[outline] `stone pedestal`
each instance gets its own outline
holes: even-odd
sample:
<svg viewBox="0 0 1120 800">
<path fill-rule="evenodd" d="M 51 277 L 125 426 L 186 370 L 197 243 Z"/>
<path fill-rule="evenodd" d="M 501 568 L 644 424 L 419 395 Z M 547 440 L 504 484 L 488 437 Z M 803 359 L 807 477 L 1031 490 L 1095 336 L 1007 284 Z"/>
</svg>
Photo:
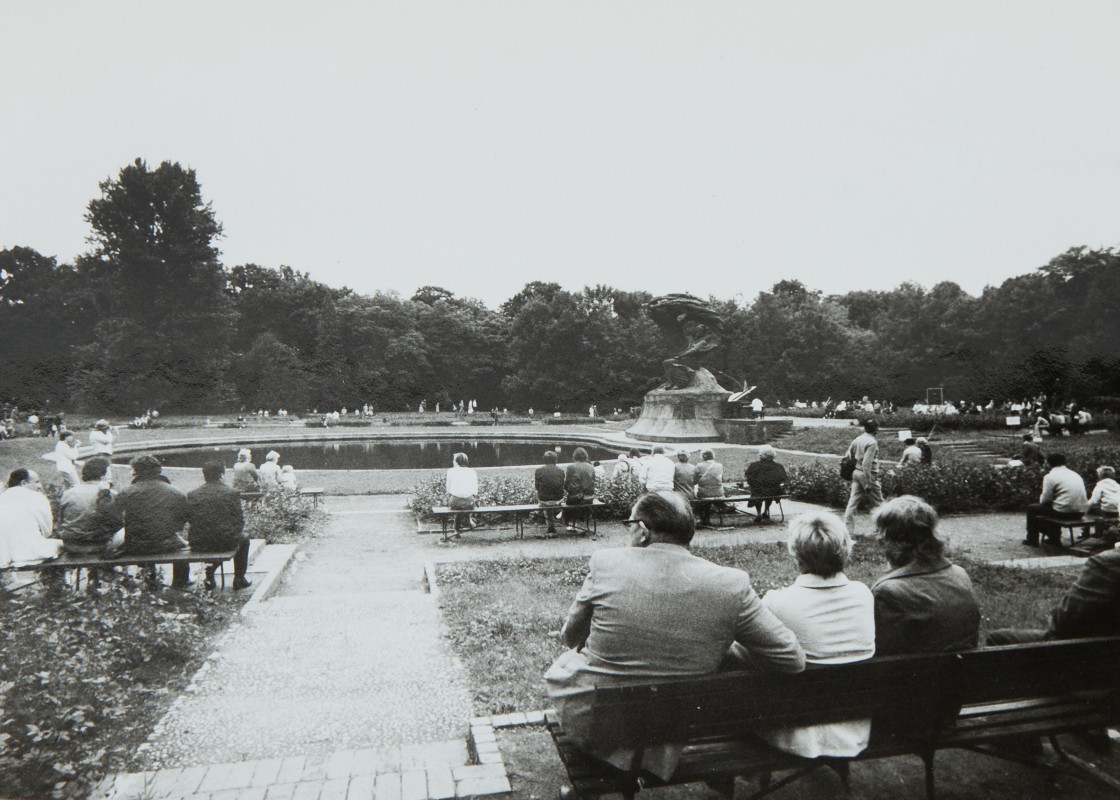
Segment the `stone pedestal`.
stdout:
<svg viewBox="0 0 1120 800">
<path fill-rule="evenodd" d="M 658 442 L 718 442 L 724 440 L 716 426 L 716 420 L 725 416 L 726 403 L 731 393 L 721 388 L 709 371 L 700 368 L 696 373 L 690 386 L 682 389 L 657 389 L 646 394 L 641 413 L 637 422 L 627 430 L 627 437 L 635 439 Z"/>
</svg>

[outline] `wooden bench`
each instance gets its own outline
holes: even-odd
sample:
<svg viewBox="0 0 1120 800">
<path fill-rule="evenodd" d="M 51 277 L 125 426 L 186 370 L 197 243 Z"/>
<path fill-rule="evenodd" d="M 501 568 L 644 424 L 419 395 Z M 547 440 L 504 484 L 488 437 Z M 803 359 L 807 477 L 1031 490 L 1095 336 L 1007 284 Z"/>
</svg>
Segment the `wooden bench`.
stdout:
<svg viewBox="0 0 1120 800">
<path fill-rule="evenodd" d="M 934 754 L 940 749 L 959 748 L 1011 760 L 1047 766 L 1098 780 L 1120 791 L 1120 782 L 1060 747 L 1057 734 L 1106 727 L 1120 721 L 1120 636 L 982 648 L 956 653 L 894 656 L 835 666 L 811 667 L 799 675 L 725 673 L 699 678 L 594 690 L 593 740 L 638 748 L 637 765 L 642 747 L 667 742 L 685 743 L 679 764 L 668 782 L 639 769 L 620 770 L 580 749 L 564 731 L 554 712 L 546 713 L 546 723 L 572 785 L 560 794 L 584 798 L 617 792 L 629 800 L 642 788 L 759 776 L 758 798 L 824 765 L 835 770 L 847 787 L 850 762 L 913 754 L 923 760 L 927 798 L 934 799 Z M 869 748 L 853 759 L 806 759 L 774 749 L 751 734 L 762 727 L 826 723 L 856 719 L 873 719 Z M 1049 739 L 1052 752 L 1032 751 L 1041 736 Z M 771 772 L 795 770 L 771 785 Z"/>
<path fill-rule="evenodd" d="M 1062 530 L 1068 530 L 1071 546 L 1075 545 L 1077 540 L 1074 534 L 1075 529 L 1081 531 L 1080 539 L 1084 539 L 1089 537 L 1093 528 L 1099 533 L 1109 526 L 1118 525 L 1118 518 L 1113 516 L 1093 515 L 1084 515 L 1078 518 L 1064 518 L 1049 516 L 1039 516 L 1036 520 L 1048 523 Z"/>
<path fill-rule="evenodd" d="M 447 506 L 436 506 L 431 509 L 431 515 L 439 519 L 441 523 L 441 541 L 448 542 L 448 523 L 454 521 L 455 515 L 466 514 L 481 516 L 509 514 L 513 516 L 514 524 L 518 538 L 524 538 L 524 519 L 530 514 L 547 510 L 556 511 L 564 511 L 570 509 L 586 509 L 590 511 L 587 527 L 578 529 L 582 534 L 593 535 L 597 534 L 597 521 L 594 514 L 594 509 L 605 507 L 605 502 L 596 499 L 587 504 L 563 504 L 556 506 L 544 506 L 536 503 L 494 506 L 479 506 L 470 510 L 454 510 Z M 462 531 L 455 531 L 453 535 L 458 537 Z"/>
<path fill-rule="evenodd" d="M 319 499 L 324 495 L 325 489 L 321 487 L 307 488 L 298 490 L 300 496 L 311 498 L 315 507 L 319 505 Z M 240 494 L 242 502 L 251 505 L 264 496 L 265 492 L 261 491 L 242 491 Z M 272 490 L 276 492 L 282 490 Z"/>
<path fill-rule="evenodd" d="M 181 550 L 162 554 L 140 555 L 125 555 L 114 557 L 106 557 L 90 554 L 63 553 L 54 559 L 24 566 L 4 568 L 11 571 L 40 571 L 54 569 L 75 570 L 74 589 L 80 588 L 80 573 L 82 569 L 91 570 L 133 566 L 142 567 L 165 564 L 194 563 L 202 563 L 215 566 L 221 572 L 221 586 L 225 588 L 225 562 L 233 558 L 239 548 L 235 548 L 225 551 L 203 551 Z"/>
<path fill-rule="evenodd" d="M 773 495 L 741 494 L 730 494 L 723 497 L 703 498 L 694 498 L 692 502 L 694 509 L 704 506 L 711 506 L 713 511 L 717 513 L 719 527 L 723 527 L 723 514 L 727 511 L 729 506 L 734 513 L 741 513 L 739 509 L 735 508 L 732 504 L 740 502 L 748 502 L 754 500 L 764 501 L 768 500 L 777 504 L 780 516 L 779 522 L 785 522 L 784 508 L 781 500 L 789 498 L 789 494 L 782 493 Z M 756 520 L 760 514 L 755 514 Z"/>
</svg>

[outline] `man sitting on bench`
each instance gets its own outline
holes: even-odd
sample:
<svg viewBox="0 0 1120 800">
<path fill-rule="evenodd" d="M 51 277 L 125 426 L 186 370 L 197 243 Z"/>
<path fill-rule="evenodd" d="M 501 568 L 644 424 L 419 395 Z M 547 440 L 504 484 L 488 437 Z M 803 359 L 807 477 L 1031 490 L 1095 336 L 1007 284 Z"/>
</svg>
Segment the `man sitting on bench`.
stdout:
<svg viewBox="0 0 1120 800">
<path fill-rule="evenodd" d="M 162 466 L 155 456 L 144 455 L 134 458 L 130 463 L 134 476 L 132 484 L 120 492 L 109 507 L 110 512 L 124 518 L 125 540 L 122 555 L 156 555 L 185 550 L 189 547 L 180 535 L 187 521 L 187 500 L 183 492 L 172 486 L 162 474 Z M 190 586 L 189 563 L 173 563 L 172 568 L 172 587 L 182 589 Z M 148 574 L 149 584 L 157 586 L 156 568 L 153 564 Z"/>
<path fill-rule="evenodd" d="M 589 574 L 569 611 L 560 636 L 568 649 L 549 669 L 544 677 L 565 731 L 586 750 L 622 769 L 630 769 L 634 751 L 595 741 L 593 723 L 594 688 L 716 673 L 734 645 L 741 664 L 749 656 L 752 666 L 793 673 L 805 669 L 805 655 L 792 632 L 765 607 L 753 589 L 746 571 L 716 565 L 689 552 L 696 525 L 687 501 L 674 491 L 644 493 L 635 504 L 627 524 L 634 525 L 631 547 L 604 549 L 591 554 Z M 676 768 L 682 747 L 670 744 L 644 749 L 642 768 L 666 780 Z"/>
<path fill-rule="evenodd" d="M 249 538 L 243 531 L 244 519 L 239 491 L 225 484 L 223 480 L 226 470 L 220 461 L 209 461 L 203 467 L 204 485 L 193 490 L 187 496 L 187 513 L 189 524 L 189 542 L 192 550 L 203 552 L 221 552 L 236 547 L 237 551 L 233 558 L 234 572 L 233 590 L 237 591 L 249 587 L 252 583 L 246 576 L 248 562 Z M 217 565 L 207 564 L 204 585 L 211 590 L 216 588 L 215 573 Z"/>
<path fill-rule="evenodd" d="M 42 485 L 38 474 L 31 469 L 20 467 L 10 473 L 6 488 L 0 495 L 0 567 L 28 565 L 57 557 L 62 547 L 62 541 L 49 538 L 52 532 L 53 516 L 49 501 L 42 492 Z"/>
<path fill-rule="evenodd" d="M 110 460 L 104 456 L 96 456 L 86 461 L 82 467 L 80 484 L 65 491 L 61 497 L 58 532 L 67 553 L 113 557 L 123 547 L 124 534 L 120 518 L 109 511 L 114 497 L 109 476 Z"/>
<path fill-rule="evenodd" d="M 1078 519 L 1088 510 L 1088 501 L 1084 481 L 1078 474 L 1065 466 L 1066 458 L 1062 453 L 1052 453 L 1045 459 L 1051 468 L 1044 477 L 1039 503 L 1028 505 L 1026 512 L 1026 537 L 1021 544 L 1037 548 L 1040 543 L 1040 535 L 1045 534 L 1047 544 L 1057 547 L 1061 545 L 1061 529 L 1039 517 L 1054 517 L 1062 519 Z"/>
</svg>

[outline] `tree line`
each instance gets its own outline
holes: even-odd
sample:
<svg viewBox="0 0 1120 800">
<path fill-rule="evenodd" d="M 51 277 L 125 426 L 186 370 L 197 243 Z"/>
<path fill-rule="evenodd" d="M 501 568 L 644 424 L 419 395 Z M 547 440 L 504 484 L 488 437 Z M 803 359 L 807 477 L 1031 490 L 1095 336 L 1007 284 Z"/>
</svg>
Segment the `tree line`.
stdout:
<svg viewBox="0 0 1120 800">
<path fill-rule="evenodd" d="M 167 161 L 154 168 L 139 159 L 101 184 L 84 217 L 91 227 L 90 250 L 69 264 L 19 245 L 0 251 L 0 402 L 133 414 L 146 407 L 183 411 L 360 407 L 397 410 L 476 399 L 481 407 L 535 408 L 543 411 L 634 406 L 662 380 L 661 360 L 671 353 L 642 307 L 652 296 L 602 285 L 569 292 L 556 283 L 530 282 L 497 309 L 430 285 L 406 299 L 390 292 L 367 295 L 325 285 L 290 267 L 224 266 L 215 243 L 223 231 L 192 170 Z M 708 297 L 726 320 L 726 345 L 714 354 L 712 369 L 729 390 L 749 381 L 768 403 L 867 395 L 906 404 L 924 398 L 929 387 L 943 387 L 947 399 L 983 399 L 1046 395 L 1083 401 L 1120 395 L 1120 309 L 1120 253 L 1077 247 L 974 298 L 952 282 L 827 296 L 796 281 L 781 280 L 749 301 Z"/>
</svg>

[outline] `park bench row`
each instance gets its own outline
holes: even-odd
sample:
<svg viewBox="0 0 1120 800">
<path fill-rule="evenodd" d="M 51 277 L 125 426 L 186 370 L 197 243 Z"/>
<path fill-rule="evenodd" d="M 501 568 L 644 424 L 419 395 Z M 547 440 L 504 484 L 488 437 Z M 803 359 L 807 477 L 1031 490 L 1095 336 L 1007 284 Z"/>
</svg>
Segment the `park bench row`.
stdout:
<svg viewBox="0 0 1120 800">
<path fill-rule="evenodd" d="M 546 722 L 572 786 L 560 794 L 583 799 L 616 792 L 629 800 L 641 789 L 757 775 L 760 797 L 823 766 L 835 770 L 847 788 L 850 762 L 914 754 L 924 762 L 927 798 L 935 795 L 934 753 L 953 748 L 1051 767 L 1100 781 L 1120 792 L 1120 782 L 1062 748 L 1056 736 L 1067 732 L 1102 729 L 1120 721 L 1120 636 L 980 648 L 963 652 L 893 656 L 840 665 L 809 668 L 801 674 L 724 673 L 705 677 L 594 690 L 593 739 L 635 749 L 634 765 L 640 764 L 643 747 L 672 742 L 686 744 L 676 772 L 666 782 L 637 768 L 621 770 L 587 754 L 571 741 L 554 713 L 546 714 Z M 771 748 L 751 733 L 772 726 L 800 726 L 869 718 L 873 720 L 870 746 L 854 759 L 806 759 Z M 1029 747 L 1040 737 L 1048 737 L 1052 753 Z M 795 770 L 776 783 L 771 783 L 771 772 Z"/>
<path fill-rule="evenodd" d="M 324 493 L 324 488 L 318 487 L 298 489 L 299 496 L 311 498 L 315 507 L 317 507 L 320 499 Z M 250 504 L 260 499 L 266 493 L 261 491 L 241 491 L 241 497 L 242 501 Z"/>
<path fill-rule="evenodd" d="M 91 570 L 135 566 L 140 568 L 155 565 L 187 563 L 199 563 L 215 566 L 220 573 L 222 589 L 225 587 L 225 562 L 232 560 L 237 551 L 236 547 L 226 551 L 204 551 L 182 550 L 159 554 L 141 555 L 125 555 L 116 557 L 63 553 L 54 559 L 23 566 L 8 566 L 0 571 L 26 571 L 35 572 L 54 569 L 71 570 L 75 572 L 74 589 L 80 588 L 80 575 L 82 569 Z"/>
<path fill-rule="evenodd" d="M 563 504 L 559 506 L 545 506 L 537 503 L 484 506 L 479 506 L 469 511 L 455 510 L 447 506 L 433 506 L 429 514 L 441 521 L 441 535 L 443 542 L 448 540 L 448 527 L 454 520 L 456 516 L 469 514 L 477 517 L 498 516 L 512 516 L 517 537 L 524 538 L 524 523 L 529 516 L 550 511 L 582 510 L 590 512 L 586 526 L 577 528 L 582 534 L 597 534 L 597 523 L 593 510 L 606 506 L 601 500 L 595 500 L 591 503 L 581 504 Z M 730 510 L 739 513 L 732 504 L 754 500 L 770 500 L 777 504 L 782 522 L 785 518 L 782 500 L 790 496 L 786 494 L 760 496 L 756 495 L 743 494 L 720 497 L 695 499 L 692 502 L 695 509 L 708 504 L 717 515 L 721 527 L 723 523 L 723 515 Z"/>
</svg>

